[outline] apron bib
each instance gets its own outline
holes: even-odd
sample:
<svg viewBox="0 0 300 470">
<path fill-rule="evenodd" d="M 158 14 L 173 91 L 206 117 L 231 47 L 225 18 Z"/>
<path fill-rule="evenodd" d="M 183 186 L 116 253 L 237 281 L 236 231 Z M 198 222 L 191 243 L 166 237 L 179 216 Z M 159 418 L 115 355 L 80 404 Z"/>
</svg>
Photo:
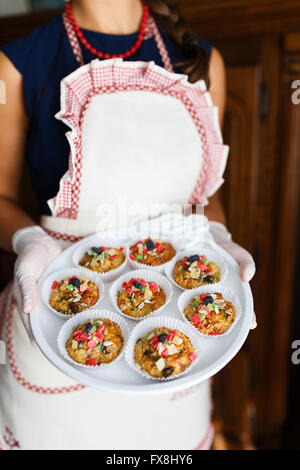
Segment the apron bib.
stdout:
<svg viewBox="0 0 300 470">
<path fill-rule="evenodd" d="M 95 60 L 83 66 L 81 50 L 72 27 L 64 14 L 63 21 L 80 68 L 64 79 L 61 85 L 61 110 L 56 116 L 71 128 L 66 136 L 70 144 L 69 169 L 60 182 L 58 195 L 48 202 L 53 216 L 42 218 L 41 224 L 63 247 L 97 231 L 116 230 L 119 226 L 130 225 L 149 216 L 154 217 L 165 212 L 178 211 L 185 202 L 207 204 L 207 199 L 222 183 L 228 148 L 223 145 L 218 119 L 218 115 L 203 81 L 191 85 L 184 75 L 174 74 L 168 54 L 153 18 L 149 17 L 146 35 L 154 37 L 164 65 L 164 69 L 151 62 L 123 62 L 120 58 L 103 61 Z M 211 411 L 210 382 L 206 381 L 179 393 L 150 397 L 133 397 L 94 390 L 76 383 L 56 369 L 39 351 L 31 346 L 18 314 L 9 285 L 0 298 L 0 322 L 1 338 L 7 343 L 8 363 L 0 366 L 0 449 L 206 449 L 210 447 L 213 437 L 210 415 Z M 146 423 L 144 432 L 140 432 L 141 423 Z M 177 426 L 169 425 L 176 419 Z"/>
</svg>

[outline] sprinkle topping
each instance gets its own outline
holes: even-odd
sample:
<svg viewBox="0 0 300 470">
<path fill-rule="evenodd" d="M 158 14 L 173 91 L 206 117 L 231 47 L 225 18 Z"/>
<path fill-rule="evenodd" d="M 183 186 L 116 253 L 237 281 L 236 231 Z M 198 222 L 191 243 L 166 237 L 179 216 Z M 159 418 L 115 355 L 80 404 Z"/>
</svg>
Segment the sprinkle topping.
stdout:
<svg viewBox="0 0 300 470">
<path fill-rule="evenodd" d="M 59 312 L 66 314 L 75 314 L 82 310 L 95 304 L 98 298 L 99 294 L 97 286 L 89 279 L 85 277 L 81 277 L 73 276 L 73 277 L 59 281 L 54 281 L 51 287 L 52 291 L 49 302 L 52 307 Z"/>
<path fill-rule="evenodd" d="M 234 317 L 234 307 L 223 298 L 221 294 L 213 293 L 209 293 L 207 294 L 202 294 L 194 298 L 190 305 L 186 308 L 184 313 L 187 317 L 197 328 L 204 331 L 210 335 L 215 335 L 220 327 L 220 324 L 223 329 L 228 323 L 229 318 L 233 315 L 232 319 L 229 321 L 229 325 Z M 186 310 L 189 314 L 186 314 Z"/>
<path fill-rule="evenodd" d="M 208 274 L 213 270 L 210 265 L 211 261 L 204 255 L 195 254 L 188 257 L 181 258 L 181 269 L 182 269 L 189 274 L 190 280 L 203 281 L 207 283 L 211 283 L 215 281 L 214 277 Z"/>
<path fill-rule="evenodd" d="M 136 307 L 139 309 L 143 308 L 145 304 L 151 304 L 153 299 L 153 292 L 159 292 L 161 288 L 157 283 L 153 282 L 149 283 L 143 279 L 139 278 L 140 279 L 132 278 L 127 282 L 123 282 L 122 287 L 127 293 L 131 301 L 136 298 L 137 303 Z M 139 293 L 138 301 L 135 295 L 136 293 Z"/>
<path fill-rule="evenodd" d="M 152 336 L 152 334 L 148 334 L 146 337 L 150 344 L 158 353 L 161 358 L 166 358 L 180 352 L 180 347 L 183 343 L 183 339 L 178 336 L 178 332 L 174 329 L 173 331 L 168 334 L 164 333 L 157 335 Z M 165 361 L 160 360 L 155 363 L 160 371 L 165 367 L 160 368 Z"/>
<path fill-rule="evenodd" d="M 80 328 L 74 331 L 72 335 L 72 339 L 71 346 L 73 350 L 82 349 L 82 348 L 86 350 L 90 353 L 96 350 L 109 354 L 114 343 L 113 339 L 110 333 L 109 339 L 107 339 L 108 330 L 105 325 L 101 320 L 89 320 L 84 327 L 84 329 Z M 94 366 L 101 364 L 98 360 L 92 357 L 87 359 L 86 364 Z"/>
<path fill-rule="evenodd" d="M 138 261 L 142 261 L 145 262 L 151 258 L 158 261 L 158 259 L 165 255 L 166 249 L 167 244 L 161 240 L 157 239 L 153 240 L 150 236 L 148 238 L 142 241 L 142 240 L 137 241 L 134 245 L 130 247 L 131 249 L 130 259 Z M 169 259 L 165 260 L 161 260 L 160 262 L 165 262 Z M 175 251 L 171 254 L 171 258 L 175 253 Z M 173 247 L 172 248 L 173 251 Z"/>
</svg>

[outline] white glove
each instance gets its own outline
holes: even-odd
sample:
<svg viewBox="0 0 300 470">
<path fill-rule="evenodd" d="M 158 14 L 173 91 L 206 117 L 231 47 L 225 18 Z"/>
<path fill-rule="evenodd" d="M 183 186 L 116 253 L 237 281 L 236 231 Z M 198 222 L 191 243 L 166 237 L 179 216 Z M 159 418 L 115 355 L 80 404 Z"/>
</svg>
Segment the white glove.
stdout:
<svg viewBox="0 0 300 470">
<path fill-rule="evenodd" d="M 212 235 L 216 243 L 220 246 L 226 251 L 236 260 L 240 267 L 240 275 L 243 281 L 249 282 L 253 277 L 255 273 L 255 264 L 253 259 L 250 253 L 246 250 L 237 244 L 232 241 L 232 237 L 225 226 L 221 223 L 212 221 L 213 222 L 209 222 L 209 228 Z M 252 322 L 251 329 L 253 329 L 257 326 L 255 313 L 254 313 Z"/>
<path fill-rule="evenodd" d="M 34 308 L 38 298 L 37 287 L 36 283 L 44 270 L 53 259 L 61 253 L 61 248 L 41 227 L 37 226 L 22 228 L 16 232 L 12 239 L 13 248 L 18 256 L 14 269 L 14 293 L 18 306 L 19 311 L 26 330 L 31 341 L 33 339 L 28 315 Z"/>
</svg>

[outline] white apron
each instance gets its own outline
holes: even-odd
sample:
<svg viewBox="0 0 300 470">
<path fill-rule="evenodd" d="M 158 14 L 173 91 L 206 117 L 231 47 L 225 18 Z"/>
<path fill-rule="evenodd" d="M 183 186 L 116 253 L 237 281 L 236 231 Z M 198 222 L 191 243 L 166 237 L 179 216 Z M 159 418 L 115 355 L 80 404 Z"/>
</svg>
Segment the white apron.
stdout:
<svg viewBox="0 0 300 470">
<path fill-rule="evenodd" d="M 157 66 L 152 62 L 123 62 L 120 58 L 103 61 L 95 60 L 81 67 L 63 80 L 61 86 L 61 111 L 56 115 L 72 129 L 66 134 L 70 145 L 69 169 L 60 182 L 60 188 L 56 197 L 48 202 L 52 212 L 52 217 L 43 217 L 41 222 L 46 231 L 65 247 L 85 236 L 99 231 L 115 229 L 119 226 L 130 225 L 148 216 L 154 217 L 161 213 L 180 210 L 181 205 L 187 202 L 207 203 L 207 198 L 221 185 L 228 149 L 223 145 L 217 115 L 203 81 L 191 85 L 185 76 L 172 73 L 172 67 L 165 47 L 154 21 L 150 16 L 147 27 L 147 37 L 154 35 L 165 69 Z M 208 449 L 212 441 L 210 382 L 206 381 L 178 393 L 158 396 L 134 397 L 95 390 L 76 383 L 56 369 L 39 351 L 31 346 L 16 309 L 10 285 L 0 298 L 0 335 L 7 345 L 7 365 L 0 365 L 0 449 Z M 64 22 L 77 60 L 82 65 L 81 51 L 71 26 L 64 15 Z"/>
</svg>

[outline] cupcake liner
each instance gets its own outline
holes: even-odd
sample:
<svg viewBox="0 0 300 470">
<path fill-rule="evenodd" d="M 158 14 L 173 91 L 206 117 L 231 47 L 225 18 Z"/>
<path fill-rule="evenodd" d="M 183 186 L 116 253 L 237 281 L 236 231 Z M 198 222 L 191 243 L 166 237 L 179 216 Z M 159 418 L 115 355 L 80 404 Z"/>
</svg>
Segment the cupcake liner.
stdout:
<svg viewBox="0 0 300 470">
<path fill-rule="evenodd" d="M 105 273 L 101 273 L 85 268 L 90 272 L 94 273 L 98 276 L 105 282 L 111 281 L 117 278 L 124 270 L 128 262 L 128 250 L 127 243 L 122 242 L 115 239 L 106 239 L 98 238 L 97 245 L 99 242 L 99 246 L 106 246 L 119 249 L 122 245 L 124 247 L 125 261 L 117 268 L 112 270 Z M 82 258 L 85 253 L 91 248 L 91 242 L 86 241 L 85 243 L 81 244 L 74 252 L 72 258 L 74 264 L 80 268 L 83 268 L 79 264 L 79 262 Z"/>
<path fill-rule="evenodd" d="M 133 269 L 139 269 L 152 270 L 156 272 L 163 273 L 167 267 L 173 260 L 176 256 L 181 247 L 178 242 L 173 241 L 175 240 L 168 239 L 164 237 L 161 237 L 161 240 L 168 243 L 172 244 L 173 247 L 175 251 L 175 256 L 169 261 L 158 266 L 152 266 L 146 265 L 137 261 L 130 259 L 130 246 L 134 244 L 139 239 L 130 241 L 127 245 L 127 251 L 128 261 L 130 265 Z M 150 235 L 144 235 L 139 238 L 143 240 L 147 238 L 147 236 L 152 236 Z M 160 238 L 159 236 L 153 235 L 152 239 L 153 238 L 156 239 Z"/>
<path fill-rule="evenodd" d="M 158 312 L 162 312 L 163 309 L 167 306 L 171 299 L 172 295 L 172 287 L 170 283 L 166 277 L 156 272 L 148 270 L 137 270 L 133 271 L 130 271 L 123 275 L 118 278 L 111 286 L 109 292 L 111 301 L 114 307 L 118 313 L 127 319 L 140 322 L 151 316 L 157 315 Z M 166 295 L 166 303 L 156 310 L 150 313 L 146 316 L 138 318 L 131 317 L 122 312 L 119 308 L 117 304 L 117 295 L 118 291 L 122 289 L 123 282 L 128 282 L 132 278 L 142 278 L 149 282 L 155 282 L 159 285 L 162 286 Z"/>
<path fill-rule="evenodd" d="M 184 250 L 180 251 L 168 266 L 165 270 L 167 276 L 175 286 L 184 291 L 193 291 L 199 287 L 191 289 L 186 289 L 176 283 L 173 277 L 173 272 L 176 262 L 186 256 L 190 256 L 194 254 L 202 254 L 206 255 L 206 257 L 212 261 L 219 267 L 220 271 L 220 281 L 216 282 L 212 284 L 207 284 L 207 286 L 211 285 L 218 286 L 224 282 L 228 275 L 228 267 L 227 263 L 224 258 L 220 254 L 213 250 L 200 247 L 195 247 L 194 249 Z"/>
<path fill-rule="evenodd" d="M 214 284 L 212 285 L 202 286 L 196 289 L 186 291 L 179 296 L 178 301 L 178 308 L 180 312 L 181 316 L 185 323 L 189 324 L 197 333 L 199 335 L 208 339 L 220 338 L 232 332 L 236 325 L 240 319 L 242 314 L 242 308 L 239 300 L 235 294 L 227 287 L 220 286 L 220 284 Z M 222 334 L 214 336 L 215 335 L 207 335 L 198 331 L 196 327 L 185 317 L 184 313 L 184 309 L 186 308 L 193 298 L 201 294 L 205 294 L 206 293 L 218 293 L 222 294 L 227 301 L 232 303 L 235 309 L 235 317 L 234 321 L 227 331 Z"/>
<path fill-rule="evenodd" d="M 108 310 L 94 309 L 96 310 L 86 310 L 81 312 L 74 317 L 70 318 L 61 328 L 57 337 L 57 345 L 60 353 L 66 360 L 74 365 L 85 368 L 92 368 L 96 369 L 100 367 L 103 368 L 109 367 L 112 363 L 113 364 L 123 356 L 129 338 L 129 334 L 126 322 L 115 313 Z M 120 326 L 124 340 L 124 344 L 120 353 L 111 363 L 105 364 L 101 364 L 97 366 L 92 366 L 84 364 L 81 364 L 73 360 L 69 355 L 66 347 L 66 343 L 70 336 L 74 328 L 79 324 L 84 323 L 90 319 L 96 319 L 98 318 L 107 318 L 116 323 Z"/>
<path fill-rule="evenodd" d="M 102 281 L 93 271 L 83 268 L 71 268 L 63 270 L 57 271 L 51 274 L 43 283 L 41 291 L 43 300 L 46 306 L 57 316 L 62 319 L 66 320 L 72 317 L 79 315 L 79 312 L 72 315 L 67 315 L 57 311 L 51 306 L 49 302 L 51 293 L 51 286 L 55 280 L 59 282 L 64 279 L 72 276 L 85 277 L 89 279 L 98 286 L 99 293 L 99 297 L 96 303 L 88 310 L 90 311 L 96 307 L 103 298 L 104 294 L 104 285 Z"/>
<path fill-rule="evenodd" d="M 148 379 L 162 382 L 175 379 L 189 372 L 197 362 L 201 353 L 201 346 L 199 337 L 191 326 L 175 318 L 169 317 L 156 317 L 147 319 L 137 325 L 131 332 L 125 352 L 125 360 L 129 367 L 144 377 Z M 185 335 L 189 338 L 194 348 L 194 351 L 197 356 L 196 360 L 192 362 L 190 366 L 186 368 L 183 372 L 173 377 L 163 378 L 156 378 L 151 376 L 141 369 L 139 365 L 134 360 L 134 351 L 137 340 L 144 336 L 156 327 L 166 327 L 172 329 L 176 329 Z"/>
</svg>

